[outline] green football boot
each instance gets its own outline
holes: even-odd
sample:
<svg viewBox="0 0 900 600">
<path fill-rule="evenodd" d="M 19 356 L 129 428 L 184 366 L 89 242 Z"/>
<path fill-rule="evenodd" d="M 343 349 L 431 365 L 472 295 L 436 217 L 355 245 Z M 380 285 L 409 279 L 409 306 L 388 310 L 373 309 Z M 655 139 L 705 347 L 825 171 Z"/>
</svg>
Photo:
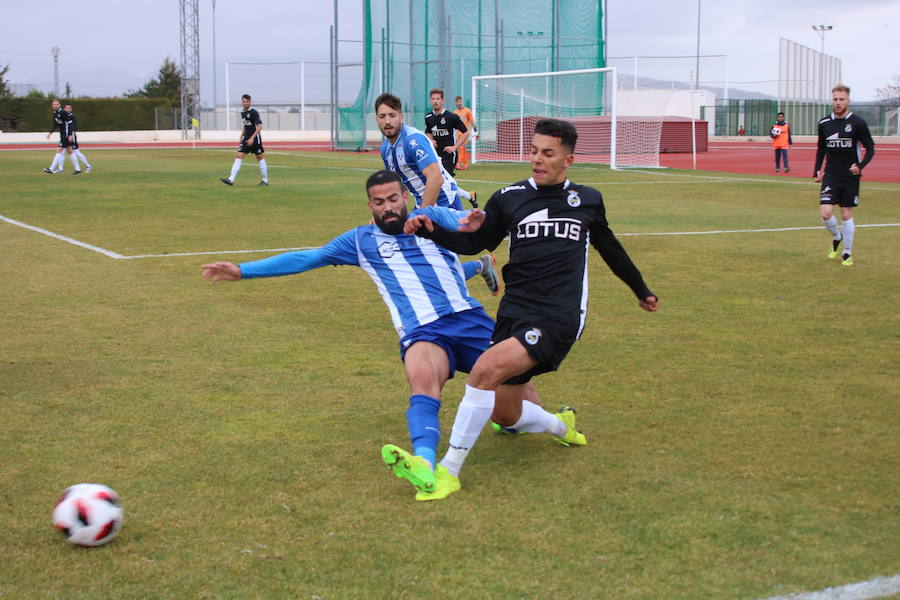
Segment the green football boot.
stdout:
<svg viewBox="0 0 900 600">
<path fill-rule="evenodd" d="M 413 455 L 394 445 L 388 444 L 382 448 L 381 453 L 384 462 L 397 477 L 408 480 L 419 492 L 430 493 L 435 490 L 436 480 L 435 474 L 430 464 L 422 457 Z"/>
<path fill-rule="evenodd" d="M 554 437 L 555 441 L 565 446 L 577 445 L 582 446 L 587 444 L 586 438 L 583 434 L 576 430 L 575 423 L 575 409 L 569 406 L 562 406 L 554 416 L 555 416 L 566 425 L 566 434 L 562 437 Z"/>
<path fill-rule="evenodd" d="M 445 467 L 438 465 L 435 471 L 436 484 L 433 492 L 427 493 L 419 491 L 416 495 L 416 501 L 427 501 L 443 499 L 462 488 L 458 477 L 451 474 Z"/>
</svg>

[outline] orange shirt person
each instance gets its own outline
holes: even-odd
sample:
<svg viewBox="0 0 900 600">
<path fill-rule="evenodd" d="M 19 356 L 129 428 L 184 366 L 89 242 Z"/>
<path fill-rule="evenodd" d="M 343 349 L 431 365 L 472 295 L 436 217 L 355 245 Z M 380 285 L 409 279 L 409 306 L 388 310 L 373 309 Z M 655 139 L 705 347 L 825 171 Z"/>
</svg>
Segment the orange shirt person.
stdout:
<svg viewBox="0 0 900 600">
<path fill-rule="evenodd" d="M 463 121 L 467 128 L 471 128 L 473 132 L 472 136 L 476 135 L 477 129 L 472 111 L 467 107 L 463 106 L 462 96 L 457 96 L 455 99 L 457 109 L 453 112 Z M 469 157 L 466 145 L 458 147 L 458 159 L 456 168 L 462 170 L 467 170 Z"/>
<path fill-rule="evenodd" d="M 788 151 L 792 141 L 790 130 L 790 125 L 786 122 L 784 113 L 780 112 L 776 114 L 776 121 L 773 125 L 770 134 L 772 141 L 772 147 L 775 153 L 775 173 L 780 172 L 780 167 L 781 159 L 783 156 L 784 168 L 784 173 L 790 172 L 788 160 Z"/>
</svg>

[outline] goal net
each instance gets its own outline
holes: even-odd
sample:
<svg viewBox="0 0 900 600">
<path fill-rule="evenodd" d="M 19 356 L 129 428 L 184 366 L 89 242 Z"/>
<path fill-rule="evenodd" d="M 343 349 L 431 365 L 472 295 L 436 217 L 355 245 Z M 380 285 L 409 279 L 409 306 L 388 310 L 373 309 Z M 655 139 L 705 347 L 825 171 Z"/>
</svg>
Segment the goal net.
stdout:
<svg viewBox="0 0 900 600">
<path fill-rule="evenodd" d="M 659 167 L 659 150 L 663 111 L 654 106 L 640 106 L 649 99 L 645 96 L 629 98 L 628 106 L 624 107 L 617 97 L 617 80 L 615 67 L 540 73 L 472 77 L 473 109 L 479 133 L 472 143 L 473 162 L 486 161 L 528 161 L 535 123 L 543 118 L 557 118 L 571 122 L 579 133 L 575 154 L 578 161 L 611 165 L 612 168 Z"/>
</svg>

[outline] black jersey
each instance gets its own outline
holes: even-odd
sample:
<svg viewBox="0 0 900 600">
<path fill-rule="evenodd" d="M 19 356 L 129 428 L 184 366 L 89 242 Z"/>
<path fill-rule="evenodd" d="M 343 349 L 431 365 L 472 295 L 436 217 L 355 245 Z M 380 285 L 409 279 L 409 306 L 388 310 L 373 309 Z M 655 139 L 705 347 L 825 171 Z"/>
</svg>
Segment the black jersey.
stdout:
<svg viewBox="0 0 900 600">
<path fill-rule="evenodd" d="M 819 121 L 818 128 L 818 145 L 813 177 L 816 177 L 826 155 L 825 174 L 845 179 L 853 179 L 859 177 L 852 174 L 849 169 L 855 163 L 861 170 L 870 162 L 874 155 L 874 142 L 864 119 L 850 112 L 843 118 L 836 118 L 833 113 Z M 865 156 L 861 157 L 861 150 L 860 145 L 866 149 Z"/>
<path fill-rule="evenodd" d="M 261 124 L 262 123 L 258 111 L 252 107 L 248 110 L 240 112 L 243 125 L 243 132 L 242 136 L 245 140 L 252 136 L 256 130 L 256 125 Z"/>
<path fill-rule="evenodd" d="M 76 116 L 72 113 L 67 113 L 68 117 L 68 133 L 74 135 L 77 131 L 77 121 Z"/>
<path fill-rule="evenodd" d="M 449 111 L 445 110 L 436 116 L 433 112 L 429 112 L 425 118 L 425 131 L 430 134 L 435 139 L 439 153 L 445 148 L 455 144 L 455 139 L 454 130 L 458 130 L 461 133 L 465 133 L 467 128 L 458 115 Z"/>
<path fill-rule="evenodd" d="M 498 317 L 558 319 L 585 319 L 587 304 L 587 269 L 588 243 L 597 250 L 614 273 L 628 285 L 640 300 L 652 295 L 640 273 L 608 226 L 601 194 L 596 189 L 566 182 L 553 186 L 539 187 L 532 178 L 506 187 L 494 193 L 485 207 L 486 218 L 479 230 L 472 234 L 446 231 L 437 226 L 431 236 L 440 245 L 461 254 L 475 254 L 485 249 L 494 250 L 506 236 L 510 236 L 509 261 L 502 269 L 506 288 L 498 310 Z"/>
<path fill-rule="evenodd" d="M 61 137 L 67 137 L 69 133 L 68 129 L 68 125 L 70 121 L 70 115 L 62 107 L 53 111 L 52 112 L 53 125 L 49 132 L 52 133 L 58 129 Z"/>
</svg>

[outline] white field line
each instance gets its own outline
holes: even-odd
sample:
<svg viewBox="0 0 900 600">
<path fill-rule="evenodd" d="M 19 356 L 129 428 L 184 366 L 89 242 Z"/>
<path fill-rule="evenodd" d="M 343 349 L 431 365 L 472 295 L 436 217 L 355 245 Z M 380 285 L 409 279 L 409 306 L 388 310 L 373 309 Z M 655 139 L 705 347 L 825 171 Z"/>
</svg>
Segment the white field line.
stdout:
<svg viewBox="0 0 900 600">
<path fill-rule="evenodd" d="M 13 225 L 28 229 L 56 239 L 100 253 L 112 258 L 119 259 L 128 258 L 120 254 L 64 236 L 51 232 L 47 230 L 20 222 L 0 215 L 0 220 L 4 221 Z"/>
<path fill-rule="evenodd" d="M 100 253 L 111 258 L 124 260 L 148 258 L 164 258 L 168 257 L 256 253 L 271 252 L 282 252 L 311 249 L 317 247 L 300 247 L 220 251 L 207 251 L 184 253 L 145 254 L 127 256 L 64 236 L 55 233 L 39 227 L 32 226 L 10 218 L 0 215 L 0 220 L 10 224 L 40 233 L 56 239 Z M 819 230 L 823 227 L 811 227 L 795 227 L 760 229 L 722 230 L 675 232 L 652 232 L 620 233 L 616 235 L 624 237 L 705 235 L 714 234 L 747 233 L 760 233 L 809 230 Z M 879 224 L 858 224 L 857 227 L 898 227 L 900 223 L 881 223 Z"/>
<path fill-rule="evenodd" d="M 765 600 L 867 600 L 884 597 L 900 592 L 900 574 L 888 577 L 879 577 L 863 582 L 828 588 L 820 591 L 771 597 Z"/>
<path fill-rule="evenodd" d="M 617 233 L 616 236 L 672 236 L 695 235 L 721 234 L 738 233 L 758 233 L 807 230 L 822 230 L 823 226 L 811 226 L 807 227 L 796 227 L 757 229 L 727 230 L 691 231 L 683 232 L 654 232 L 632 233 Z M 900 223 L 883 223 L 881 224 L 864 224 L 856 225 L 856 227 L 893 227 L 900 226 Z"/>
</svg>

